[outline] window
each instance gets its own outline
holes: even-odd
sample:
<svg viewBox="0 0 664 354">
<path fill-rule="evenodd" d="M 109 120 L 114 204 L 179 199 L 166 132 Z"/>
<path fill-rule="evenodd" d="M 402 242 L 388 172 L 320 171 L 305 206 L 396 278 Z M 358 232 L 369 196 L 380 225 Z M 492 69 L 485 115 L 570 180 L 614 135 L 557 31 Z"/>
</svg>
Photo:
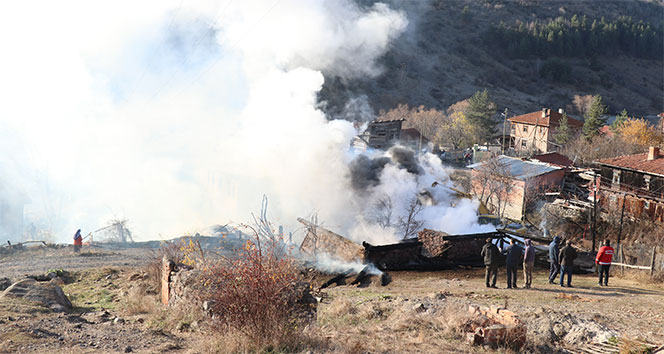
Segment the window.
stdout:
<svg viewBox="0 0 664 354">
<path fill-rule="evenodd" d="M 644 178 L 643 188 L 646 190 L 650 190 L 651 176 L 645 175 Z"/>
<path fill-rule="evenodd" d="M 646 201 L 648 200 L 644 201 L 644 209 L 648 210 L 650 207 L 650 201 Z"/>
<path fill-rule="evenodd" d="M 619 185 L 620 183 L 620 176 L 621 172 L 616 170 L 613 170 L 613 174 L 612 185 Z"/>
<path fill-rule="evenodd" d="M 526 147 L 527 149 L 527 142 L 526 140 L 522 140 L 521 143 L 521 147 L 525 149 Z"/>
<path fill-rule="evenodd" d="M 528 132 L 528 127 L 529 126 L 525 125 L 523 127 L 523 132 L 527 132 L 526 133 Z"/>
</svg>

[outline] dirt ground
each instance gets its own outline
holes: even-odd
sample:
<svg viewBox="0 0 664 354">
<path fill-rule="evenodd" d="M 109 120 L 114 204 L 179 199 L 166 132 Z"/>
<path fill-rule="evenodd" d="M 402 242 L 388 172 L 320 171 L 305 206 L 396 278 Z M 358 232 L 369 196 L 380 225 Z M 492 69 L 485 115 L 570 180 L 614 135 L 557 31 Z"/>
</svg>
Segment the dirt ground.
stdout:
<svg viewBox="0 0 664 354">
<path fill-rule="evenodd" d="M 494 349 L 470 346 L 461 339 L 458 322 L 467 314 L 468 305 L 499 305 L 518 313 L 528 326 L 528 344 L 521 352 L 560 352 L 573 351 L 592 341 L 609 341 L 616 338 L 639 339 L 664 345 L 664 287 L 660 284 L 645 284 L 639 276 L 613 277 L 609 287 L 597 287 L 595 275 L 574 275 L 572 289 L 546 283 L 546 270 L 536 270 L 532 289 L 505 289 L 504 270 L 499 274 L 499 289 L 486 289 L 481 269 L 432 272 L 391 272 L 392 282 L 383 288 L 377 280 L 367 287 L 337 286 L 320 291 L 317 323 L 308 330 L 327 343 L 308 352 L 367 353 L 456 353 L 495 352 Z M 50 269 L 64 269 L 70 272 L 69 280 L 61 286 L 75 307 L 70 313 L 55 313 L 34 303 L 0 300 L 0 352 L 44 352 L 67 353 L 108 352 L 171 353 L 206 353 L 216 350 L 214 339 L 197 316 L 160 306 L 150 275 L 144 267 L 149 259 L 147 250 L 85 250 L 95 256 L 76 255 L 69 249 L 48 249 L 42 248 L 0 256 L 1 277 L 8 276 L 14 281 L 26 274 L 38 274 Z M 314 285 L 319 285 L 330 277 L 318 275 L 313 278 Z M 510 352 L 505 348 L 498 348 L 498 352 Z"/>
<path fill-rule="evenodd" d="M 140 266 L 146 264 L 146 257 L 150 257 L 153 252 L 151 248 L 119 248 L 100 244 L 96 246 L 85 246 L 80 253 L 74 253 L 72 245 L 52 245 L 46 246 L 34 245 L 21 251 L 6 253 L 0 252 L 0 267 L 2 271 L 0 277 L 8 277 L 15 280 L 26 275 L 40 274 L 52 269 L 65 269 L 70 271 L 108 266 L 129 267 Z"/>
</svg>

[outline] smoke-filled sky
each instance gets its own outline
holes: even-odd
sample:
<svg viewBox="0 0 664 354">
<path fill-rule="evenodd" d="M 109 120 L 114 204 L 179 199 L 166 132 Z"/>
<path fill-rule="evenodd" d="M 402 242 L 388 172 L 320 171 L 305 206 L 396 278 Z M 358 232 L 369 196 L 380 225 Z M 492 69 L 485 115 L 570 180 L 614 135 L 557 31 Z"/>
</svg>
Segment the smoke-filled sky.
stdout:
<svg viewBox="0 0 664 354">
<path fill-rule="evenodd" d="M 34 224 L 37 229 L 51 231 L 57 241 L 68 241 L 78 227 L 85 233 L 103 226 L 112 218 L 126 218 L 137 239 L 168 238 L 204 230 L 210 225 L 248 221 L 250 212 L 259 210 L 263 193 L 270 199 L 269 217 L 295 231 L 295 217 L 317 213 L 323 224 L 363 240 L 386 241 L 381 232 L 369 232 L 361 215 L 376 197 L 359 198 L 350 186 L 349 164 L 355 157 L 348 148 L 350 140 L 357 132 L 349 121 L 328 120 L 316 97 L 327 74 L 345 78 L 372 77 L 382 72 L 378 60 L 409 26 L 405 13 L 381 3 L 361 8 L 352 1 L 292 0 L 239 1 L 171 0 L 95 2 L 80 0 L 3 2 L 0 6 L 0 41 L 3 45 L 0 68 L 0 198 L 7 204 L 24 207 L 25 227 Z M 384 171 L 385 182 L 375 187 L 385 193 L 412 193 L 421 187 L 417 177 L 391 164 Z M 426 180 L 446 177 L 443 168 L 434 164 Z M 463 213 L 472 219 L 475 206 L 467 202 Z M 468 220 L 454 228 L 466 229 L 474 221 Z M 430 217 L 440 220 L 457 209 Z M 4 233 L 12 240 L 22 236 Z"/>
</svg>

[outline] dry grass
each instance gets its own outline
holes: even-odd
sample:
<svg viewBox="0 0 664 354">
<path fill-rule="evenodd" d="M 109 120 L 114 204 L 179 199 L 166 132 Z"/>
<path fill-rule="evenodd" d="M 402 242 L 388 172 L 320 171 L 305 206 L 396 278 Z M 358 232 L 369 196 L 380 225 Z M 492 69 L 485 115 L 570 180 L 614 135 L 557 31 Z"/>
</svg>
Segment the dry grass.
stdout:
<svg viewBox="0 0 664 354">
<path fill-rule="evenodd" d="M 216 334 L 213 339 L 201 342 L 199 348 L 200 352 L 218 354 L 257 353 L 297 353 L 301 352 L 328 353 L 349 353 L 349 351 L 342 350 L 332 347 L 328 339 L 324 337 L 311 332 L 303 332 L 289 337 L 271 341 L 256 341 L 242 332 L 234 331 Z M 366 353 L 366 351 L 361 351 L 357 353 Z"/>
<path fill-rule="evenodd" d="M 477 348 L 471 348 L 461 344 L 461 340 L 466 330 L 476 319 L 468 313 L 466 305 L 455 302 L 449 303 L 445 300 L 439 300 L 428 298 L 407 299 L 378 293 L 364 293 L 357 296 L 333 298 L 329 303 L 321 304 L 318 319 L 317 332 L 327 336 L 344 352 L 351 353 L 382 352 L 404 353 L 411 352 L 462 352 Z"/>
<path fill-rule="evenodd" d="M 148 326 L 154 329 L 175 332 L 187 332 L 195 329 L 204 322 L 205 318 L 201 310 L 191 305 L 181 303 L 177 305 L 165 307 L 166 306 L 155 306 L 154 310 L 150 312 L 147 321 Z"/>
<path fill-rule="evenodd" d="M 127 315 L 136 315 L 153 313 L 156 309 L 158 305 L 158 301 L 155 296 L 147 294 L 147 286 L 144 284 L 138 284 L 138 285 L 131 287 L 128 291 L 122 303 L 122 308 Z"/>
<path fill-rule="evenodd" d="M 652 348 L 638 341 L 630 339 L 622 338 L 619 344 L 619 354 L 647 354 L 652 353 Z"/>
<path fill-rule="evenodd" d="M 622 279 L 629 280 L 637 282 L 641 284 L 660 285 L 664 284 L 664 271 L 657 271 L 651 276 L 649 270 L 631 269 L 625 269 L 623 273 L 619 266 L 615 266 L 615 271 L 613 268 L 610 276 Z"/>
</svg>

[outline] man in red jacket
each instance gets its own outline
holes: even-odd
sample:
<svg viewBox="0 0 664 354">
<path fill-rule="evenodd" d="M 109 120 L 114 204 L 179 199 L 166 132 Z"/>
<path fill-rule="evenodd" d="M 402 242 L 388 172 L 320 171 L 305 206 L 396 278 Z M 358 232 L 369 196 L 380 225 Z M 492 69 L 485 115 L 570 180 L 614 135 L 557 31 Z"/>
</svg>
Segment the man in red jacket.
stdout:
<svg viewBox="0 0 664 354">
<path fill-rule="evenodd" d="M 609 273 L 609 269 L 612 261 L 612 257 L 614 253 L 614 248 L 610 247 L 610 243 L 608 239 L 606 239 L 603 246 L 599 249 L 595 261 L 598 267 L 599 279 L 599 285 L 602 286 L 602 282 L 604 286 L 608 286 Z"/>
</svg>

